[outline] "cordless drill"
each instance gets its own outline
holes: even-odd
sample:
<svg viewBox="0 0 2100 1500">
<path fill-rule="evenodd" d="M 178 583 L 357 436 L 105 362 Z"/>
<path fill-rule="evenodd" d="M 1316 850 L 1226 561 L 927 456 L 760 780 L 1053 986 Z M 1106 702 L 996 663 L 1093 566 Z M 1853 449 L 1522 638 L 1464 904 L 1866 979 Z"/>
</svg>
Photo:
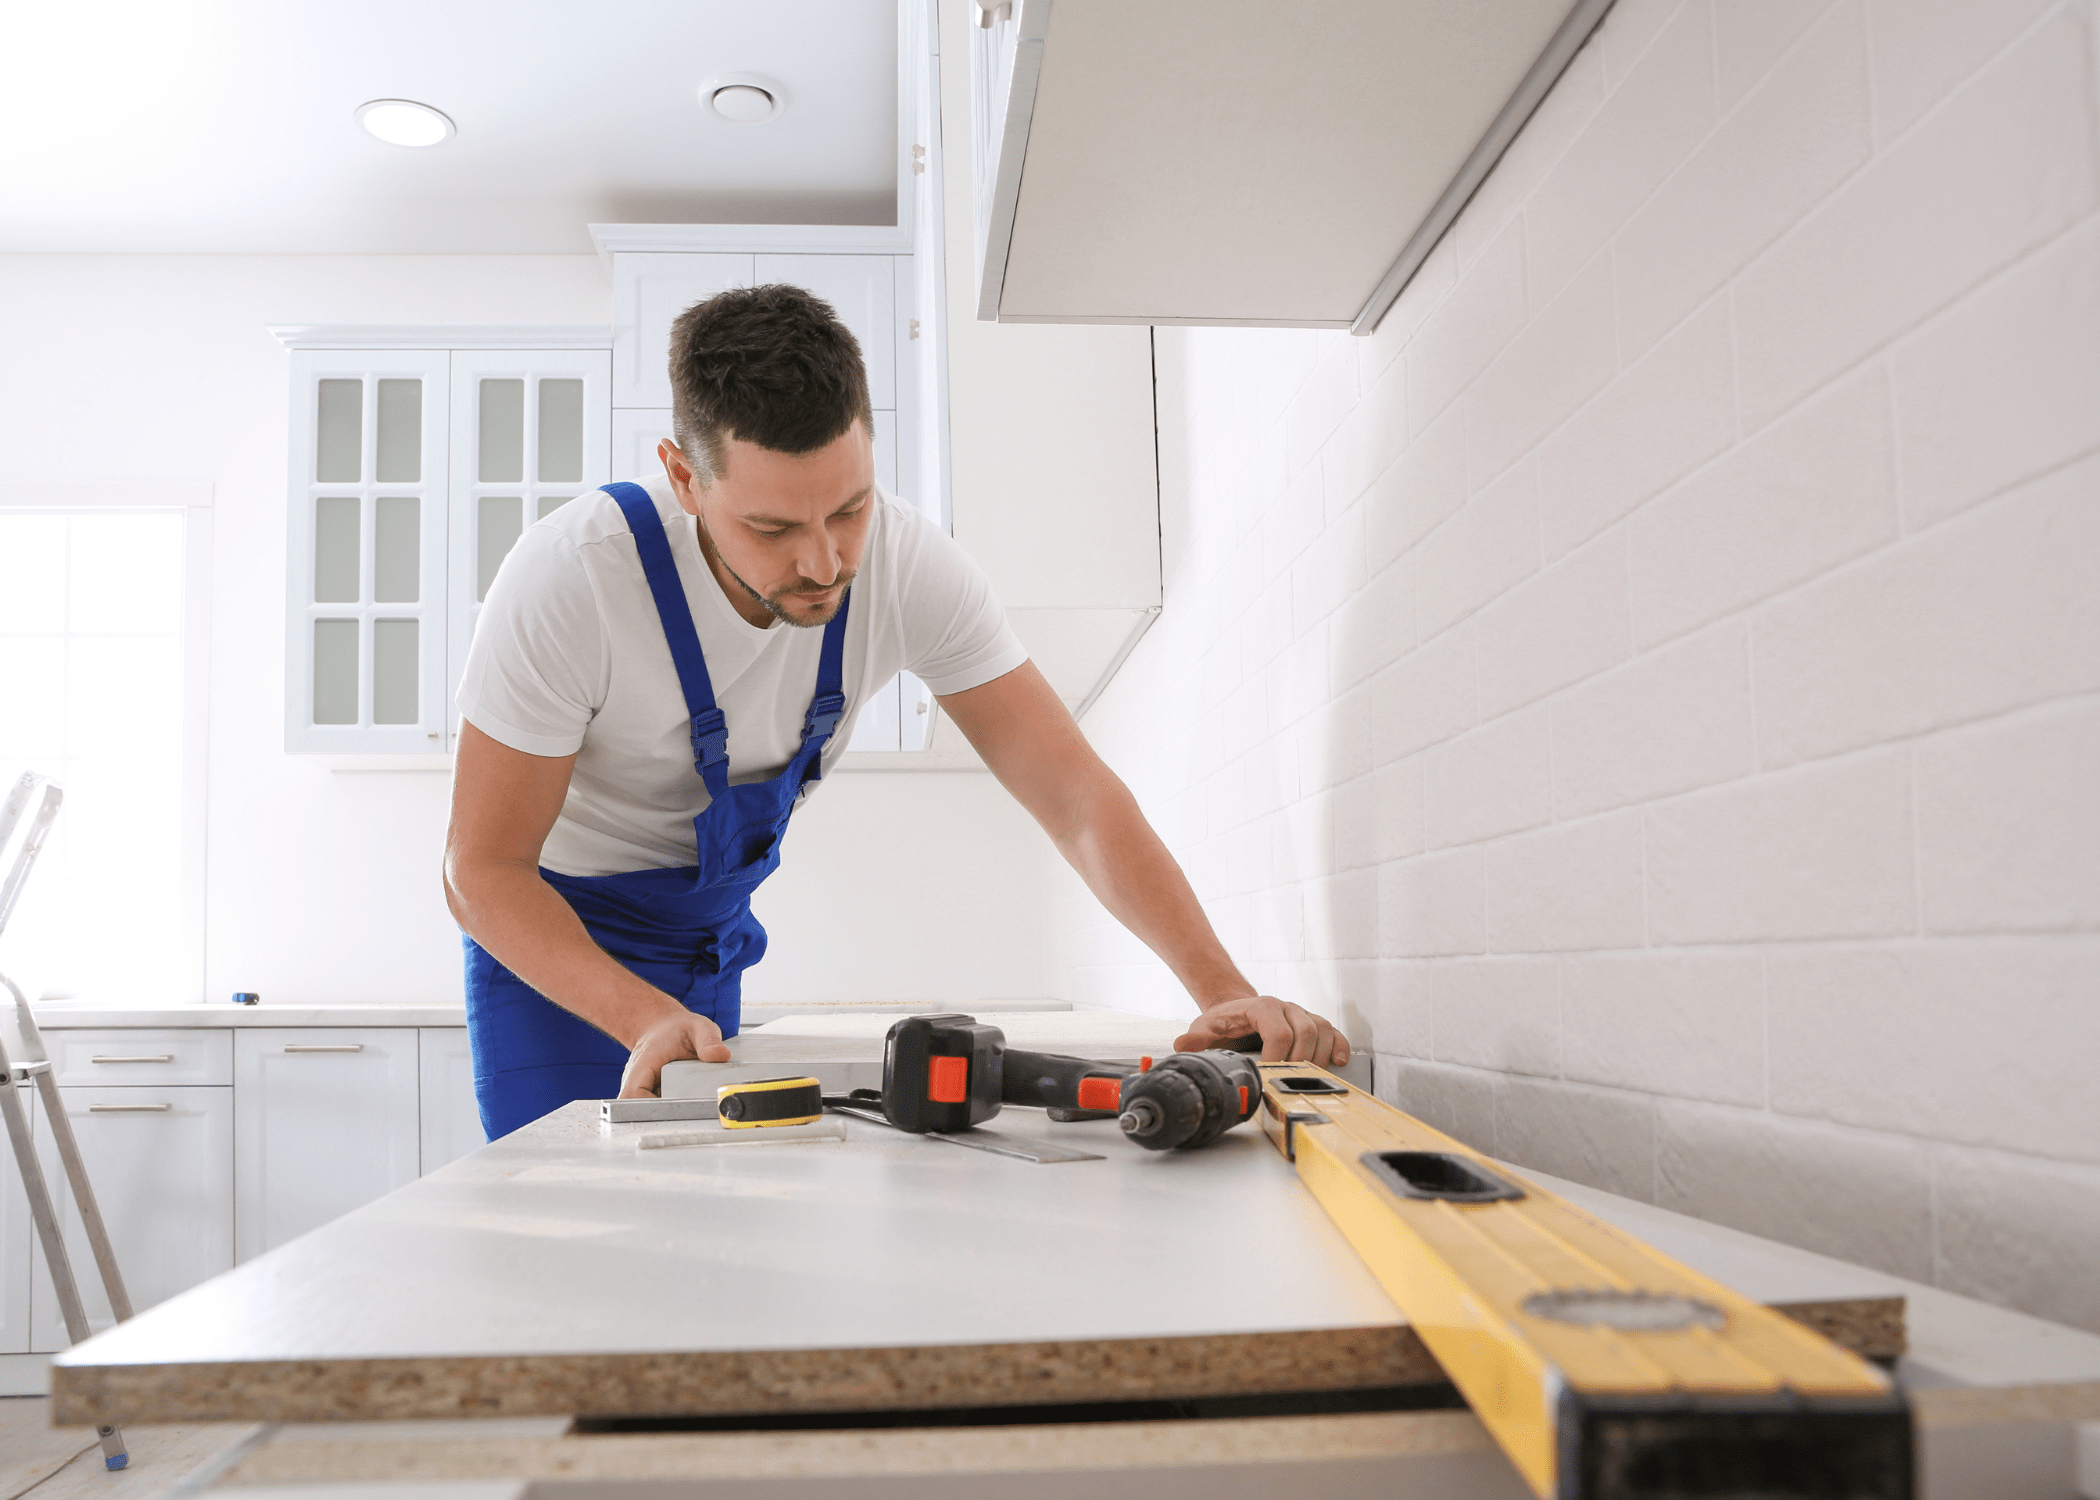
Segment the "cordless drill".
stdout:
<svg viewBox="0 0 2100 1500">
<path fill-rule="evenodd" d="M 1044 1107 L 1056 1119 L 1116 1116 L 1124 1133 L 1146 1149 L 1194 1148 L 1210 1144 L 1227 1129 L 1249 1118 L 1261 1099 L 1261 1081 L 1252 1060 L 1242 1053 L 1218 1051 L 1179 1054 L 1133 1073 L 1085 1059 L 1006 1048 L 1002 1031 L 965 1014 L 906 1017 L 891 1027 L 885 1042 L 882 1112 L 893 1126 L 916 1133 L 963 1130 L 992 1118 L 1005 1103 Z"/>
</svg>

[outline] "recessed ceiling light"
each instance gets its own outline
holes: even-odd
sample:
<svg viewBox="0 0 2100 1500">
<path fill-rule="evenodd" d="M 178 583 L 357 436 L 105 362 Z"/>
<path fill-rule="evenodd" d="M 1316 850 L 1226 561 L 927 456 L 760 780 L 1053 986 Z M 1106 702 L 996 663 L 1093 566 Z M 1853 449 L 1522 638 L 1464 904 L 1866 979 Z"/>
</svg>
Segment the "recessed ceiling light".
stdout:
<svg viewBox="0 0 2100 1500">
<path fill-rule="evenodd" d="M 701 104 L 721 120 L 739 124 L 760 123 L 777 117 L 787 105 L 786 91 L 777 81 L 757 75 L 733 74 L 706 80 L 698 91 Z"/>
<path fill-rule="evenodd" d="M 383 99 L 366 102 L 355 111 L 356 118 L 366 131 L 376 138 L 391 145 L 416 148 L 438 145 L 456 134 L 453 122 L 441 112 L 427 105 L 407 100 Z"/>
</svg>

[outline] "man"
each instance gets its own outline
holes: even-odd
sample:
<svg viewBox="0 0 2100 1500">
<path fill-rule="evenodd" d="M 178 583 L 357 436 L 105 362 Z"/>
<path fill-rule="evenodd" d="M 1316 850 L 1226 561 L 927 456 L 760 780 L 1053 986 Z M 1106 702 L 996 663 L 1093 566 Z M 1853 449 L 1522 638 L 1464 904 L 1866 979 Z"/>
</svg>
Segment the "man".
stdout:
<svg viewBox="0 0 2100 1500">
<path fill-rule="evenodd" d="M 777 864 L 790 812 L 842 750 L 857 706 L 901 669 L 911 670 L 1108 908 L 1168 963 L 1203 1012 L 1176 1046 L 1187 1051 L 1259 1032 L 1267 1058 L 1346 1062 L 1349 1047 L 1328 1022 L 1253 989 L 1223 950 L 1177 864 L 1020 647 L 982 574 L 945 534 L 874 487 L 869 396 L 858 344 L 825 303 L 796 287 L 729 290 L 686 311 L 670 342 L 675 441 L 660 445 L 665 478 L 582 495 L 527 531 L 502 566 L 482 610 L 459 692 L 461 724 L 445 868 L 448 902 L 466 937 L 468 1020 L 483 1125 L 492 1140 L 574 1099 L 653 1094 L 663 1064 L 678 1059 L 726 1060 L 740 1009 L 740 976 L 766 948 L 748 896 Z"/>
</svg>

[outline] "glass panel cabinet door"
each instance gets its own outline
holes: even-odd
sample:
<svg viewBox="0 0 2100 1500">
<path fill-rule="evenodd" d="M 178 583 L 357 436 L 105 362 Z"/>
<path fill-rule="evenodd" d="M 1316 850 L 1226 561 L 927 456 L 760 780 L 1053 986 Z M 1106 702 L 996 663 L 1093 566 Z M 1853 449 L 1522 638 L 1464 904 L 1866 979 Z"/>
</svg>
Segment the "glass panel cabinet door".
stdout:
<svg viewBox="0 0 2100 1500">
<path fill-rule="evenodd" d="M 606 350 L 456 351 L 451 355 L 452 423 L 450 467 L 448 597 L 445 628 L 445 693 L 448 704 L 456 691 L 481 605 L 497 582 L 504 559 L 527 529 L 579 494 L 626 475 L 611 473 L 611 352 Z"/>
<path fill-rule="evenodd" d="M 287 643 L 286 748 L 297 753 L 436 753 L 448 750 L 445 603 L 447 457 L 450 357 L 445 351 L 296 350 L 292 356 Z"/>
</svg>

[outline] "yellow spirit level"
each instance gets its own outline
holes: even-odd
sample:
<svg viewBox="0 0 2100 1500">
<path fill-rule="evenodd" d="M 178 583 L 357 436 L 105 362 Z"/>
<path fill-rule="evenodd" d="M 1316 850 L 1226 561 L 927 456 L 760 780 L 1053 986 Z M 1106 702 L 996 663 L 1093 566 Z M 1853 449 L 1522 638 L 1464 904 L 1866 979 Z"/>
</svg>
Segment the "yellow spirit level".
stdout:
<svg viewBox="0 0 2100 1500">
<path fill-rule="evenodd" d="M 1887 1374 L 1794 1321 L 1744 1298 L 1503 1168 L 1473 1150 L 1309 1064 L 1263 1064 L 1263 1127 L 1392 1298 L 1535 1493 L 1556 1500 L 1644 1500 L 1666 1496 L 1814 1496 L 1821 1500 L 1906 1500 L 1912 1493 L 1912 1441 L 1908 1403 Z"/>
<path fill-rule="evenodd" d="M 806 1124 L 821 1118 L 823 1111 L 821 1084 L 816 1077 L 800 1076 L 726 1083 L 717 1090 L 718 1123 L 725 1128 L 773 1127 Z"/>
</svg>

